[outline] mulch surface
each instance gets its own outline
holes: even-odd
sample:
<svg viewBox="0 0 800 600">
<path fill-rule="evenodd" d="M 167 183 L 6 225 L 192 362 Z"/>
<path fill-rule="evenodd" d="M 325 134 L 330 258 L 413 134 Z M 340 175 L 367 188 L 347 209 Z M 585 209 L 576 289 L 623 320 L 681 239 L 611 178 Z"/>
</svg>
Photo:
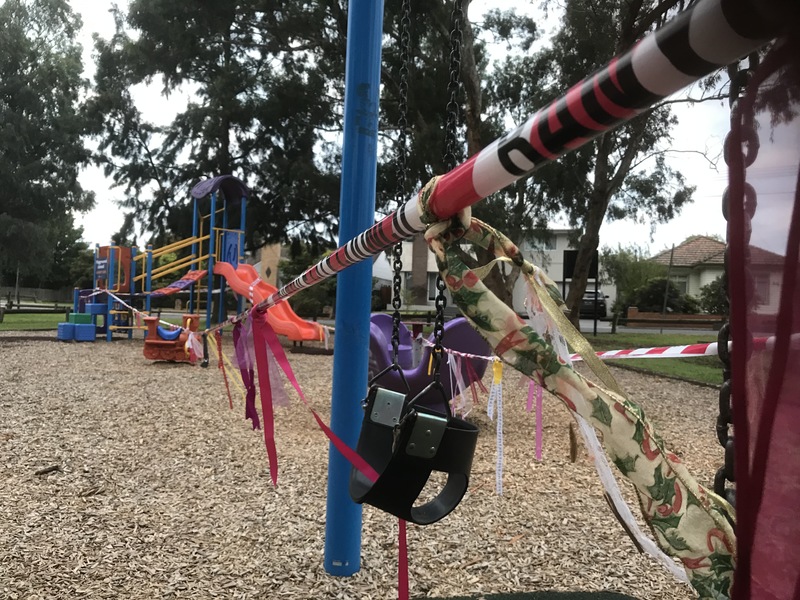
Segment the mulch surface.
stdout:
<svg viewBox="0 0 800 600">
<path fill-rule="evenodd" d="M 180 598 L 381 599 L 397 597 L 397 519 L 364 506 L 361 570 L 351 578 L 332 577 L 323 570 L 328 442 L 289 386 L 290 406 L 276 408 L 276 436 L 280 461 L 278 488 L 271 486 L 262 434 L 244 420 L 242 399 L 236 394 L 231 411 L 219 369 L 147 361 L 142 355 L 142 341 L 44 344 L 56 333 L 0 335 L 0 598 Z M 411 597 L 416 598 L 458 597 L 541 600 L 615 599 L 668 600 L 695 598 L 694 592 L 637 551 L 606 506 L 595 470 L 583 451 L 574 463 L 569 460 L 568 412 L 553 398 L 545 398 L 543 462 L 534 460 L 534 421 L 525 410 L 527 390 L 516 373 L 507 373 L 504 382 L 505 459 L 503 496 L 495 494 L 495 425 L 487 418 L 485 398 L 468 417 L 482 429 L 468 491 L 461 505 L 443 521 L 427 527 L 408 526 Z M 723 457 L 714 436 L 716 391 L 628 371 L 614 370 L 623 388 L 645 407 L 657 428 L 702 483 L 709 485 Z M 332 355 L 294 352 L 288 356 L 307 397 L 325 420 L 329 418 Z"/>
</svg>

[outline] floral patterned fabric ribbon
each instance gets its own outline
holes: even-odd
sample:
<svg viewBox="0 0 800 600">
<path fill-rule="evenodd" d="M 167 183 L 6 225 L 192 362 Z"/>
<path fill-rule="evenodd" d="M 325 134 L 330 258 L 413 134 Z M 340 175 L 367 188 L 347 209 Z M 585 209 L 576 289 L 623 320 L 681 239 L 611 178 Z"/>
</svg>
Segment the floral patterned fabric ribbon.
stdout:
<svg viewBox="0 0 800 600">
<path fill-rule="evenodd" d="M 436 184 L 434 179 L 420 194 L 421 213 L 429 224 L 425 237 L 437 260 L 437 265 L 454 301 L 463 314 L 492 347 L 499 358 L 537 382 L 560 399 L 569 410 L 589 421 L 602 435 L 607 453 L 619 470 L 635 487 L 644 518 L 662 549 L 682 562 L 693 586 L 702 598 L 730 598 L 735 560 L 735 536 L 728 517 L 733 518 L 733 510 L 725 501 L 699 485 L 676 455 L 669 451 L 639 406 L 626 397 L 605 365 L 597 359 L 588 343 L 563 315 L 564 303 L 556 285 L 542 270 L 523 259 L 517 247 L 502 234 L 471 216 L 469 209 L 442 223 L 427 210 L 427 201 Z M 501 261 L 511 262 L 522 270 L 549 325 L 534 329 L 492 293 L 481 280 Z M 594 383 L 576 372 L 560 346 L 562 333 L 570 345 L 581 355 L 603 384 Z M 479 246 L 496 258 L 483 267 L 471 268 L 464 262 L 471 246 Z"/>
</svg>

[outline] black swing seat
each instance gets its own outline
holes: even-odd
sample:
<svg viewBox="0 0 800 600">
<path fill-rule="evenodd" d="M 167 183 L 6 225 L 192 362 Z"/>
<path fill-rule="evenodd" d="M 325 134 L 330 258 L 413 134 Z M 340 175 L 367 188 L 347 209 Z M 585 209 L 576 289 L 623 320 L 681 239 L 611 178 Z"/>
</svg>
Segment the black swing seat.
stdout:
<svg viewBox="0 0 800 600">
<path fill-rule="evenodd" d="M 477 427 L 449 414 L 444 415 L 422 406 L 417 406 L 403 394 L 373 385 L 369 390 L 357 451 L 380 476 L 374 483 L 356 469 L 352 468 L 349 488 L 352 499 L 358 503 L 367 503 L 407 521 L 421 525 L 434 523 L 449 514 L 459 503 L 466 492 L 478 434 Z M 440 471 L 447 474 L 447 482 L 434 499 L 419 506 L 413 506 L 433 471 Z"/>
</svg>

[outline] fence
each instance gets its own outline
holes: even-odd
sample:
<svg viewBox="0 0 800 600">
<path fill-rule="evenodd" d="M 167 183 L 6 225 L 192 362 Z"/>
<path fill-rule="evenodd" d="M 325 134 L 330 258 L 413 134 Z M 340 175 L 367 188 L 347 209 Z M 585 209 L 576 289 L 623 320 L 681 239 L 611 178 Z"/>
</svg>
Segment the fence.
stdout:
<svg viewBox="0 0 800 600">
<path fill-rule="evenodd" d="M 31 288 L 21 287 L 19 290 L 19 301 L 24 304 L 41 302 L 54 303 L 72 304 L 73 292 L 72 288 L 67 287 L 56 290 L 37 288 Z M 10 301 L 17 302 L 16 293 L 16 289 L 12 286 L 0 286 L 0 302 L 5 306 Z"/>
</svg>

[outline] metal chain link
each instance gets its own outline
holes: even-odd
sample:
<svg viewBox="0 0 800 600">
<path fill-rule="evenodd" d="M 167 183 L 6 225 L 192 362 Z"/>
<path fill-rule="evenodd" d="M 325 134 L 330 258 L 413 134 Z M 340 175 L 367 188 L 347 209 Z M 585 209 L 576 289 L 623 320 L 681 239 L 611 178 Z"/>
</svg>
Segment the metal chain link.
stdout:
<svg viewBox="0 0 800 600">
<path fill-rule="evenodd" d="M 444 310 L 447 304 L 447 299 L 444 293 L 446 285 L 441 276 L 437 276 L 436 284 L 437 290 L 437 295 L 435 299 L 436 316 L 435 317 L 433 333 L 434 343 L 432 350 L 434 380 L 438 383 L 440 376 L 440 368 L 443 351 L 442 341 L 444 333 L 444 318 L 445 320 Z"/>
<path fill-rule="evenodd" d="M 407 122 L 408 104 L 408 87 L 410 56 L 410 42 L 411 4 L 410 0 L 403 0 L 401 10 L 402 14 L 400 24 L 400 68 L 398 133 L 397 168 L 397 186 L 394 198 L 399 208 L 405 199 L 408 176 Z M 402 242 L 398 242 L 393 248 L 393 289 L 392 306 L 394 310 L 392 317 L 392 337 L 393 363 L 399 366 L 399 337 L 401 318 L 400 309 L 402 305 L 401 294 L 402 260 Z"/>
<path fill-rule="evenodd" d="M 458 142 L 457 134 L 458 120 L 458 95 L 461 85 L 460 70 L 461 58 L 463 6 L 462 0 L 454 0 L 451 16 L 449 76 L 448 89 L 449 97 L 446 109 L 445 140 L 443 162 L 446 171 L 450 171 L 457 166 L 458 157 L 456 153 Z M 434 381 L 438 383 L 440 379 L 440 370 L 443 353 L 442 341 L 444 333 L 444 310 L 447 304 L 447 300 L 444 294 L 446 287 L 443 279 L 437 275 L 436 285 L 437 289 L 437 295 L 435 299 L 435 306 L 436 312 L 433 332 L 434 342 L 432 353 Z"/>
<path fill-rule="evenodd" d="M 718 354 L 723 366 L 723 382 L 719 394 L 719 410 L 716 422 L 716 430 L 718 441 L 724 449 L 724 463 L 716 473 L 714 480 L 714 492 L 735 506 L 735 488 L 728 484 L 735 483 L 734 436 L 731 431 L 732 419 L 732 403 L 734 399 L 731 392 L 731 358 L 729 348 L 731 337 L 730 322 L 725 322 L 718 334 Z M 743 68 L 741 61 L 727 66 L 730 79 L 729 105 L 731 113 L 731 129 L 740 128 L 744 147 L 733 148 L 731 143 L 732 137 L 730 133 L 725 139 L 723 157 L 729 169 L 733 152 L 742 152 L 742 163 L 746 169 L 755 161 L 759 147 L 759 141 L 751 114 L 741 123 L 734 122 L 737 114 L 736 107 L 745 91 L 749 78 L 758 66 L 758 56 L 755 52 L 747 58 L 748 66 Z M 757 202 L 756 190 L 745 182 L 744 196 L 745 240 L 745 254 L 749 257 L 749 246 L 751 227 L 750 222 L 755 213 Z M 723 276 L 730 306 L 730 292 L 728 284 L 728 263 L 730 239 L 729 233 L 726 247 Z M 730 196 L 728 188 L 722 196 L 722 211 L 724 218 L 728 221 Z M 745 285 L 752 286 L 752 275 L 747 272 Z"/>
<path fill-rule="evenodd" d="M 458 143 L 457 135 L 458 117 L 458 96 L 461 81 L 460 77 L 463 7 L 462 0 L 454 0 L 451 17 L 449 79 L 448 86 L 449 99 L 446 109 L 445 144 L 443 160 L 445 171 L 449 171 L 455 168 L 458 163 L 457 147 Z"/>
</svg>

